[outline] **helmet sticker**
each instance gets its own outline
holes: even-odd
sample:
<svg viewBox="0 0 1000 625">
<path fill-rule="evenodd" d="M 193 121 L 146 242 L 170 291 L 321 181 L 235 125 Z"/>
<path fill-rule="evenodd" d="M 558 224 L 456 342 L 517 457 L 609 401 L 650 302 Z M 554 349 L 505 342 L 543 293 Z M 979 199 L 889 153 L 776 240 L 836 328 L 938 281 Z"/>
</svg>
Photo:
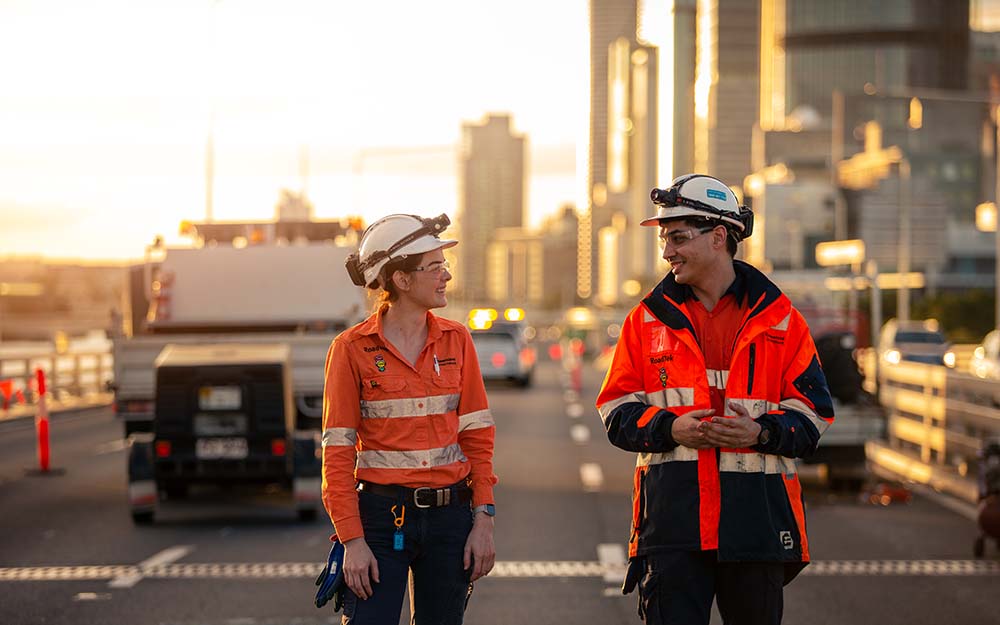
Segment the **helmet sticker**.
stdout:
<svg viewBox="0 0 1000 625">
<path fill-rule="evenodd" d="M 718 199 L 725 201 L 727 197 L 726 193 L 722 191 L 714 189 L 707 189 L 706 192 L 708 198 Z"/>
</svg>

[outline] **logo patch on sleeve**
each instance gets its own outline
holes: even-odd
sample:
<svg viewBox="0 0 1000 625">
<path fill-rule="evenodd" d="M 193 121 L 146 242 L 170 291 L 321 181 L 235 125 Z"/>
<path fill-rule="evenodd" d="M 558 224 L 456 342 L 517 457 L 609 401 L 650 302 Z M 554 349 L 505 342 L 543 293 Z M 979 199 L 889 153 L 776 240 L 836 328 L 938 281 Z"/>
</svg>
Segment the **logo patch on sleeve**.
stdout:
<svg viewBox="0 0 1000 625">
<path fill-rule="evenodd" d="M 794 542 L 791 531 L 780 531 L 779 535 L 782 545 L 785 550 L 792 550 L 794 546 Z"/>
</svg>

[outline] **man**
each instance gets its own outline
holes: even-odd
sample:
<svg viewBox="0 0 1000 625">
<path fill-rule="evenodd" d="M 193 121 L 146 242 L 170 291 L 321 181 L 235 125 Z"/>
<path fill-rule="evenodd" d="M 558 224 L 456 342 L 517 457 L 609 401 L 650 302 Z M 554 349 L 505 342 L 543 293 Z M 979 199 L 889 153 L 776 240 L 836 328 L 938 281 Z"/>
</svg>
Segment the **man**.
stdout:
<svg viewBox="0 0 1000 625">
<path fill-rule="evenodd" d="M 596 404 L 613 445 L 639 454 L 634 478 L 633 521 L 629 539 L 629 570 L 624 591 L 639 585 L 639 613 L 646 623 L 709 624 L 713 597 L 726 624 L 779 624 L 782 616 L 783 588 L 809 561 L 803 502 L 794 459 L 812 454 L 823 431 L 833 422 L 832 399 L 805 321 L 783 293 L 757 269 L 734 258 L 738 243 L 752 233 L 753 213 L 737 204 L 732 192 L 721 180 L 695 173 L 677 178 L 668 189 L 651 191 L 658 212 L 640 225 L 657 227 L 671 271 L 628 316 Z"/>
</svg>

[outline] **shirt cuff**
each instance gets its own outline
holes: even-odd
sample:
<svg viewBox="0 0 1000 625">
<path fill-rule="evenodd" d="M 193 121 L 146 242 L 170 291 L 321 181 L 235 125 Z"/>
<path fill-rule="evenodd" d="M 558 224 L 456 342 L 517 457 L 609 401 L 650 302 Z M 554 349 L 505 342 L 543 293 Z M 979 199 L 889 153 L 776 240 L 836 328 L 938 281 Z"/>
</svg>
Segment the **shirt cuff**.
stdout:
<svg viewBox="0 0 1000 625">
<path fill-rule="evenodd" d="M 494 504 L 493 488 L 489 481 L 482 481 L 480 482 L 475 482 L 471 485 L 473 492 L 473 507 L 486 504 Z"/>
<path fill-rule="evenodd" d="M 345 543 L 352 539 L 365 536 L 360 516 L 353 516 L 351 517 L 346 517 L 334 522 L 334 528 L 340 542 Z"/>
</svg>

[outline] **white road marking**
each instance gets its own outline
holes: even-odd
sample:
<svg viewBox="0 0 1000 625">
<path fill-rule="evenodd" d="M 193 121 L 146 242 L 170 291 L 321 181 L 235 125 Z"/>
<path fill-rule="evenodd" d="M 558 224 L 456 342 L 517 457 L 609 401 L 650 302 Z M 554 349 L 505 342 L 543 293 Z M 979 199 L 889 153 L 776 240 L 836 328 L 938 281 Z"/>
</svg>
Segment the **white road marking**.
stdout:
<svg viewBox="0 0 1000 625">
<path fill-rule="evenodd" d="M 24 567 L 0 568 L 0 582 L 107 580 L 138 574 L 148 579 L 241 579 L 314 578 L 325 564 L 321 562 L 294 563 L 210 563 L 168 564 L 142 569 L 134 565 Z M 813 576 L 900 576 L 939 577 L 972 576 L 1000 576 L 1000 560 L 848 560 L 844 561 L 816 561 L 807 566 L 801 574 Z M 504 578 L 568 578 L 591 577 L 605 579 L 613 569 L 619 575 L 622 570 L 617 565 L 611 568 L 597 561 L 503 561 L 497 562 L 489 577 Z"/>
<path fill-rule="evenodd" d="M 572 426 L 570 430 L 570 435 L 572 439 L 576 444 L 583 445 L 589 442 L 591 436 L 589 427 L 585 425 L 577 423 Z"/>
<path fill-rule="evenodd" d="M 583 483 L 584 491 L 589 492 L 597 492 L 601 490 L 604 481 L 603 472 L 600 465 L 595 463 L 585 463 L 580 466 L 580 475 Z"/>
<path fill-rule="evenodd" d="M 584 410 L 582 404 L 576 403 L 571 403 L 566 406 L 566 413 L 570 418 L 577 419 L 583 416 Z"/>
<path fill-rule="evenodd" d="M 95 453 L 98 455 L 103 455 L 123 451 L 127 446 L 127 441 L 123 439 L 117 439 L 98 445 L 95 449 Z"/>
<path fill-rule="evenodd" d="M 564 401 L 568 404 L 578 402 L 579 398 L 579 394 L 575 390 L 569 389 L 564 391 L 564 396 L 563 394 Z"/>
<path fill-rule="evenodd" d="M 73 596 L 73 601 L 86 601 L 107 600 L 111 598 L 111 593 L 80 592 Z"/>
<path fill-rule="evenodd" d="M 187 545 L 179 545 L 164 550 L 141 562 L 128 573 L 114 577 L 109 583 L 110 588 L 129 588 L 135 585 L 145 577 L 149 576 L 146 572 L 157 570 L 165 566 L 170 565 L 185 556 L 193 550 L 193 546 Z"/>
<path fill-rule="evenodd" d="M 598 560 L 605 571 L 603 578 L 606 583 L 619 583 L 623 580 L 626 568 L 626 564 L 625 549 L 621 544 L 615 543 L 597 545 L 597 552 Z"/>
</svg>

